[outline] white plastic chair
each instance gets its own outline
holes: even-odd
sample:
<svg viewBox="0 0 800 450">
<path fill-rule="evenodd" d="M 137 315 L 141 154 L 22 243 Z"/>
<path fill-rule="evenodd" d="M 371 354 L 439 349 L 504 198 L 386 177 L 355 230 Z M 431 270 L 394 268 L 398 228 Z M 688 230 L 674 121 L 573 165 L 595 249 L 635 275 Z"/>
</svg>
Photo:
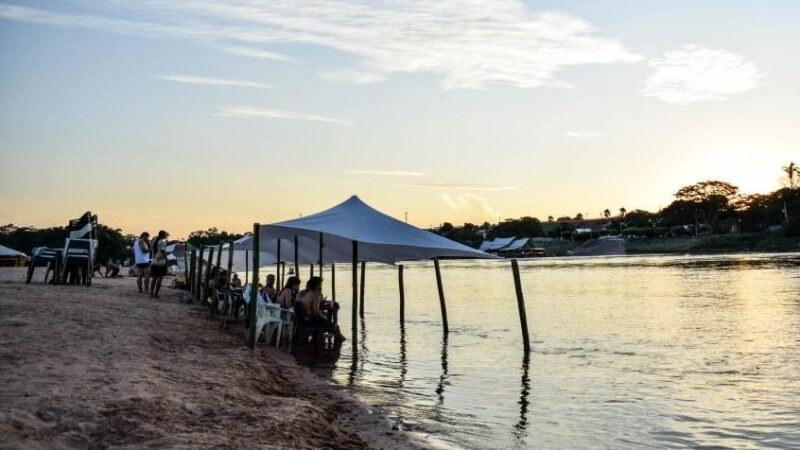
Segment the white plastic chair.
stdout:
<svg viewBox="0 0 800 450">
<path fill-rule="evenodd" d="M 256 323 L 256 329 L 261 331 L 264 334 L 266 342 L 269 342 L 269 338 L 276 332 L 276 346 L 280 345 L 284 322 L 281 318 L 281 308 L 277 305 L 266 302 L 261 292 L 258 292 L 257 300 Z M 251 294 L 251 285 L 247 284 L 244 289 L 244 301 L 249 305 Z"/>
</svg>

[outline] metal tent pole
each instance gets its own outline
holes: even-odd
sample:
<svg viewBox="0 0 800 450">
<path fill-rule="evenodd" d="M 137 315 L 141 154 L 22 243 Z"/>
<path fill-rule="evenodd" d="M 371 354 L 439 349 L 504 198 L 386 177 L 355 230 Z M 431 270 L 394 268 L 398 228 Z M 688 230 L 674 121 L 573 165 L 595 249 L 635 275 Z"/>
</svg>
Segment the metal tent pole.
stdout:
<svg viewBox="0 0 800 450">
<path fill-rule="evenodd" d="M 258 330 L 256 330 L 257 317 L 257 310 L 258 292 L 257 281 L 259 277 L 259 240 L 259 229 L 260 227 L 258 223 L 254 223 L 253 228 L 253 275 L 254 285 L 252 285 L 250 290 L 249 311 L 248 317 L 249 319 L 249 337 L 248 341 L 250 349 L 254 351 L 258 335 Z"/>
</svg>

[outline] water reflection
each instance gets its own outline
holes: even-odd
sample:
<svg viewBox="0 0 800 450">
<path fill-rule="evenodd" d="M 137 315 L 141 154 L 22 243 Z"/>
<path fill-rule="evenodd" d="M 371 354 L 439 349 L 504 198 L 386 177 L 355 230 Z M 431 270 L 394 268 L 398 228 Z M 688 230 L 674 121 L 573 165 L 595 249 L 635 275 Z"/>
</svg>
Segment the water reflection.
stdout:
<svg viewBox="0 0 800 450">
<path fill-rule="evenodd" d="M 444 396 L 445 386 L 447 385 L 448 373 L 448 334 L 444 333 L 442 338 L 441 359 L 441 374 L 435 391 L 437 395 L 437 402 L 433 411 L 433 415 L 437 420 L 441 418 L 441 412 L 444 402 Z"/>
<path fill-rule="evenodd" d="M 528 421 L 528 412 L 530 388 L 529 367 L 530 357 L 530 353 L 525 352 L 522 360 L 521 369 L 522 373 L 521 380 L 521 387 L 520 398 L 518 402 L 520 406 L 519 419 L 512 431 L 517 448 L 523 448 L 526 444 Z"/>
</svg>

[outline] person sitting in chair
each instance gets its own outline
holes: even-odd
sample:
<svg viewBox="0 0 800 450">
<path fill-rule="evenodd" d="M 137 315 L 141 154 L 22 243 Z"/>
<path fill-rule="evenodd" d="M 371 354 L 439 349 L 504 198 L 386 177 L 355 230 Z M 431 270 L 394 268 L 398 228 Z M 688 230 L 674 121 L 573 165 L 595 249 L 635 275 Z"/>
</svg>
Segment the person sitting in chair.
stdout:
<svg viewBox="0 0 800 450">
<path fill-rule="evenodd" d="M 278 295 L 277 303 L 279 303 L 280 307 L 284 309 L 288 309 L 294 306 L 295 301 L 301 282 L 300 278 L 295 276 L 290 276 L 287 280 L 285 286 L 283 287 Z"/>
<path fill-rule="evenodd" d="M 266 278 L 266 286 L 262 288 L 262 292 L 265 296 L 265 298 L 270 302 L 277 303 L 277 296 L 278 292 L 275 286 L 275 275 L 269 274 Z"/>
<path fill-rule="evenodd" d="M 320 277 L 311 277 L 307 283 L 306 288 L 298 294 L 297 301 L 302 307 L 302 316 L 298 317 L 303 326 L 319 327 L 334 334 L 334 338 L 338 342 L 344 341 L 345 339 L 338 326 L 329 321 L 321 309 L 321 304 L 325 299 L 322 294 L 322 283 L 323 279 Z"/>
</svg>

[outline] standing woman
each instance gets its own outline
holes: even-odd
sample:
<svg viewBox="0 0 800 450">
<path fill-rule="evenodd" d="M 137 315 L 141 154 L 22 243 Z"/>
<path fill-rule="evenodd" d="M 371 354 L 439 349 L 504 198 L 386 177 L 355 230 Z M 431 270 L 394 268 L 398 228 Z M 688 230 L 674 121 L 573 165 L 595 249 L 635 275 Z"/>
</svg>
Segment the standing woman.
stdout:
<svg viewBox="0 0 800 450">
<path fill-rule="evenodd" d="M 170 234 L 161 229 L 153 243 L 153 257 L 151 265 L 151 277 L 150 294 L 151 298 L 160 298 L 158 294 L 160 290 L 163 278 L 167 272 L 167 238 Z"/>
<path fill-rule="evenodd" d="M 134 243 L 133 249 L 134 251 L 134 258 L 137 274 L 137 285 L 140 293 L 150 292 L 150 279 L 151 275 L 150 270 L 150 250 L 149 233 L 145 231 L 140 236 Z M 144 279 L 144 290 L 142 283 Z"/>
</svg>

